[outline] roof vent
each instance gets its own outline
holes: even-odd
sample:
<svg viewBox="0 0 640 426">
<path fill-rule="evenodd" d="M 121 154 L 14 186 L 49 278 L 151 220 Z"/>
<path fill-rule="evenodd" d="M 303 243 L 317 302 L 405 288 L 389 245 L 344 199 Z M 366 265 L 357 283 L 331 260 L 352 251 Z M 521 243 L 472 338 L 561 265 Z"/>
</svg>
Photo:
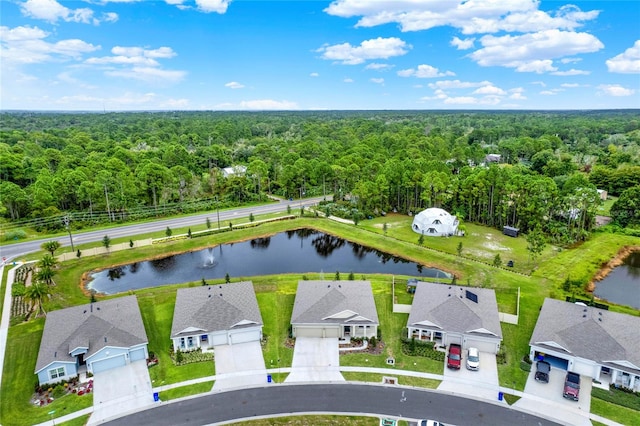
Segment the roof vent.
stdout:
<svg viewBox="0 0 640 426">
<path fill-rule="evenodd" d="M 602 318 L 598 318 L 598 321 L 602 322 Z"/>
<path fill-rule="evenodd" d="M 222 289 L 222 286 L 220 284 L 219 288 Z"/>
<path fill-rule="evenodd" d="M 99 310 L 102 308 L 98 307 L 95 309 Z"/>
<path fill-rule="evenodd" d="M 105 344 L 107 342 L 107 338 L 105 335 L 104 340 Z"/>
<path fill-rule="evenodd" d="M 341 288 L 341 285 L 339 283 L 338 287 Z"/>
<path fill-rule="evenodd" d="M 209 293 L 208 298 L 211 298 L 211 294 L 210 295 Z"/>
<path fill-rule="evenodd" d="M 54 352 L 54 358 L 58 357 L 57 356 L 57 352 L 58 351 Z"/>
<path fill-rule="evenodd" d="M 222 293 L 219 294 L 221 298 L 223 295 Z"/>
<path fill-rule="evenodd" d="M 451 286 L 447 287 L 450 289 L 451 289 Z"/>
<path fill-rule="evenodd" d="M 209 285 L 208 290 L 211 290 L 211 287 Z"/>
<path fill-rule="evenodd" d="M 448 296 L 449 297 L 452 295 L 449 293 Z"/>
<path fill-rule="evenodd" d="M 587 308 L 585 308 L 584 307 L 583 312 L 587 312 Z"/>
<path fill-rule="evenodd" d="M 83 314 L 86 314 L 87 312 L 86 308 L 83 312 Z"/>
<path fill-rule="evenodd" d="M 599 312 L 598 315 L 602 316 L 602 312 Z"/>
<path fill-rule="evenodd" d="M 330 288 L 330 284 L 329 285 L 328 283 L 327 288 Z"/>
<path fill-rule="evenodd" d="M 586 314 L 583 314 L 582 317 L 585 318 L 586 318 Z"/>
</svg>

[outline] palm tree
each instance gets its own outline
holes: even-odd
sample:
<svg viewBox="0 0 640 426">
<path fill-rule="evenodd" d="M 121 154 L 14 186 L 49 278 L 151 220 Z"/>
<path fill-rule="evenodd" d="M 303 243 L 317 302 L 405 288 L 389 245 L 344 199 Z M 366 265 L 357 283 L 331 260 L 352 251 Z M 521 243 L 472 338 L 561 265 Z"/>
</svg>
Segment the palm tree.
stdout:
<svg viewBox="0 0 640 426">
<path fill-rule="evenodd" d="M 25 289 L 24 297 L 31 302 L 32 306 L 32 310 L 36 310 L 36 314 L 43 313 L 46 317 L 46 313 L 43 306 L 43 302 L 49 299 L 50 295 L 49 288 L 48 286 L 41 282 L 35 282 L 30 286 Z"/>
<path fill-rule="evenodd" d="M 35 278 L 39 281 L 43 282 L 49 285 L 53 284 L 53 278 L 57 272 L 50 267 L 46 266 L 47 267 L 41 267 L 35 275 Z"/>
<path fill-rule="evenodd" d="M 38 267 L 42 268 L 46 268 L 46 267 L 54 269 L 57 266 L 58 262 L 53 256 L 47 254 L 43 256 L 43 257 L 38 264 Z"/>
<path fill-rule="evenodd" d="M 59 242 L 54 240 L 53 240 L 45 242 L 41 246 L 41 248 L 49 252 L 50 252 L 51 256 L 53 256 L 55 251 L 61 246 Z"/>
</svg>

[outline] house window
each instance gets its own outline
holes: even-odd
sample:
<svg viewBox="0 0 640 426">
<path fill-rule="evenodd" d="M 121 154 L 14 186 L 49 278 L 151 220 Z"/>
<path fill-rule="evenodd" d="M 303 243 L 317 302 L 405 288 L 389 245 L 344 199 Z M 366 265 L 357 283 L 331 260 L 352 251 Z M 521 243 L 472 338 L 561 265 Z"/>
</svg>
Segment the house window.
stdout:
<svg viewBox="0 0 640 426">
<path fill-rule="evenodd" d="M 184 349 L 185 347 L 185 340 L 184 338 L 180 338 L 180 348 Z"/>
<path fill-rule="evenodd" d="M 49 370 L 50 376 L 52 380 L 55 379 L 60 378 L 65 376 L 65 371 L 64 367 L 60 367 L 55 369 Z"/>
<path fill-rule="evenodd" d="M 202 335 L 201 337 L 201 341 L 203 342 L 207 342 L 208 340 L 208 335 Z"/>
<path fill-rule="evenodd" d="M 194 343 L 193 338 L 194 337 L 190 336 L 188 338 L 188 347 L 190 348 L 194 346 Z"/>
</svg>

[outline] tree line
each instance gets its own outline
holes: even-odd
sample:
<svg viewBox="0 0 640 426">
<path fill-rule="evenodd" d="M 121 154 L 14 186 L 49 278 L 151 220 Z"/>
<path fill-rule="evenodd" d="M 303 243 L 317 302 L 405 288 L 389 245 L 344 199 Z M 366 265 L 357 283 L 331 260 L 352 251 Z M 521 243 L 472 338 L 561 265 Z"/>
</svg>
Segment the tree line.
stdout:
<svg viewBox="0 0 640 426">
<path fill-rule="evenodd" d="M 438 112 L 410 111 L 233 113 L 229 112 L 181 112 L 82 114 L 76 113 L 1 113 L 0 140 L 0 215 L 12 222 L 27 218 L 55 218 L 70 212 L 82 212 L 84 219 L 71 224 L 76 227 L 93 220 L 126 220 L 139 210 L 161 215 L 167 206 L 211 208 L 213 202 L 233 205 L 264 199 L 266 192 L 288 198 L 334 194 L 335 200 L 346 200 L 365 217 L 393 210 L 406 213 L 437 205 L 467 220 L 497 227 L 512 225 L 526 232 L 539 226 L 543 232 L 561 244 L 585 239 L 592 228 L 599 201 L 596 187 L 617 196 L 640 184 L 640 115 L 634 110 L 581 112 Z M 624 225 L 638 223 L 638 219 L 626 213 Z"/>
</svg>

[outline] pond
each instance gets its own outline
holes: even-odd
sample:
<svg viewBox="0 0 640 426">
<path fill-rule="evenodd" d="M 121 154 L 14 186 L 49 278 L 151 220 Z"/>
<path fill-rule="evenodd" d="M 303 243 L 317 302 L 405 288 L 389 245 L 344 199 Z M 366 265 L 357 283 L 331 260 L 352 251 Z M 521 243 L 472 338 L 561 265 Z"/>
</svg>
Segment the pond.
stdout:
<svg viewBox="0 0 640 426">
<path fill-rule="evenodd" d="M 640 310 L 640 252 L 636 251 L 627 256 L 622 265 L 615 268 L 602 280 L 597 283 L 594 293 L 595 296 L 613 303 L 631 306 Z"/>
<path fill-rule="evenodd" d="M 93 273 L 87 287 L 101 293 L 112 294 L 129 290 L 208 279 L 223 278 L 228 274 L 231 278 L 292 273 L 324 273 L 324 279 L 333 280 L 337 270 L 341 274 L 340 279 L 345 280 L 352 271 L 358 280 L 363 274 L 380 273 L 428 278 L 441 277 L 452 278 L 451 274 L 375 250 L 334 236 L 311 230 L 302 229 L 237 243 L 222 244 L 216 247 L 121 266 Z"/>
</svg>

